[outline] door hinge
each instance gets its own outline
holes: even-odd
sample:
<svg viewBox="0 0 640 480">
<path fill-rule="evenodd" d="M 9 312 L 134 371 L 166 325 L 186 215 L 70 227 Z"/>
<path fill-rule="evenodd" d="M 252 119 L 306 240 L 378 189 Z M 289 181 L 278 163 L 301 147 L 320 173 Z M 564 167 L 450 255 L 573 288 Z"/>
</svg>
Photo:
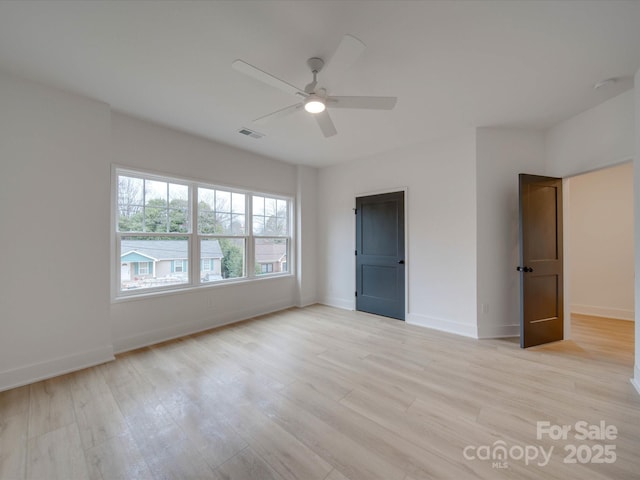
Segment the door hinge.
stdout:
<svg viewBox="0 0 640 480">
<path fill-rule="evenodd" d="M 358 210 L 357 208 L 353 208 L 354 214 L 356 214 L 357 216 Z"/>
<path fill-rule="evenodd" d="M 355 254 L 357 257 L 357 250 L 355 250 Z"/>
<path fill-rule="evenodd" d="M 356 290 L 355 295 L 356 298 L 358 295 Z"/>
</svg>

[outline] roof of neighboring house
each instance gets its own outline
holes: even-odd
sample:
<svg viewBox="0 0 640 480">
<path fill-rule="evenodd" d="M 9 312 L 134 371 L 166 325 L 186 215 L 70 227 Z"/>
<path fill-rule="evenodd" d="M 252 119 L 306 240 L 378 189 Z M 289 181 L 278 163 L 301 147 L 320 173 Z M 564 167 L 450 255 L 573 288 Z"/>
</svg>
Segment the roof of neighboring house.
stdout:
<svg viewBox="0 0 640 480">
<path fill-rule="evenodd" d="M 156 261 L 162 260 L 187 259 L 188 245 L 187 240 L 131 240 L 123 239 L 121 243 L 121 257 L 130 256 L 133 252 Z M 208 240 L 201 243 L 201 258 L 222 258 L 223 256 L 218 240 Z M 137 260 L 131 259 L 131 261 L 139 261 Z"/>
<path fill-rule="evenodd" d="M 264 244 L 256 243 L 255 248 L 255 257 L 256 263 L 272 263 L 284 260 L 286 256 L 287 246 L 286 244 Z"/>
</svg>

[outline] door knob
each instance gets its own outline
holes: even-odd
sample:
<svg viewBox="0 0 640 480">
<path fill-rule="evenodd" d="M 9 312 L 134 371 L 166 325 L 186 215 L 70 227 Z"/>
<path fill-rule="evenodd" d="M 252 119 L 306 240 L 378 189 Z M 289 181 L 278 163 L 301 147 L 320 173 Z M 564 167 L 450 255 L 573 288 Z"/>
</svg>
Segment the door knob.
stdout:
<svg viewBox="0 0 640 480">
<path fill-rule="evenodd" d="M 404 265 L 405 261 L 404 263 L 404 260 L 400 260 L 399 259 L 398 264 Z"/>
<path fill-rule="evenodd" d="M 532 272 L 534 271 L 532 267 L 521 267 L 519 266 L 515 269 L 518 271 L 524 272 L 527 273 Z"/>
</svg>

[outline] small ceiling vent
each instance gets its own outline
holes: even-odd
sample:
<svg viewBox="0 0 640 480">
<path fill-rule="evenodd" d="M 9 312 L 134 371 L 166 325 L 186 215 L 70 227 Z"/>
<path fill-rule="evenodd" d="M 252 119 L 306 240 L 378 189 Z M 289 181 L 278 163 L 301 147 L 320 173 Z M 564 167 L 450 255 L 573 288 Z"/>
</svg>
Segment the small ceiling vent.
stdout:
<svg viewBox="0 0 640 480">
<path fill-rule="evenodd" d="M 243 135 L 248 136 L 252 138 L 258 139 L 264 137 L 265 135 L 247 128 L 243 127 L 238 132 Z"/>
</svg>

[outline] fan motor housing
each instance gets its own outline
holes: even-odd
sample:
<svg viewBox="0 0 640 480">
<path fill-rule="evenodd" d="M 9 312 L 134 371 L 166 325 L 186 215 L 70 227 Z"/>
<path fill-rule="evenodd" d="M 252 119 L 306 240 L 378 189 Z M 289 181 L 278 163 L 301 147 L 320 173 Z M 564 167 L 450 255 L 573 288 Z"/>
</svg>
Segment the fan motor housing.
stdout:
<svg viewBox="0 0 640 480">
<path fill-rule="evenodd" d="M 316 57 L 312 57 L 307 60 L 307 64 L 313 73 L 314 72 L 320 72 L 324 65 L 324 61 L 320 58 Z"/>
</svg>

